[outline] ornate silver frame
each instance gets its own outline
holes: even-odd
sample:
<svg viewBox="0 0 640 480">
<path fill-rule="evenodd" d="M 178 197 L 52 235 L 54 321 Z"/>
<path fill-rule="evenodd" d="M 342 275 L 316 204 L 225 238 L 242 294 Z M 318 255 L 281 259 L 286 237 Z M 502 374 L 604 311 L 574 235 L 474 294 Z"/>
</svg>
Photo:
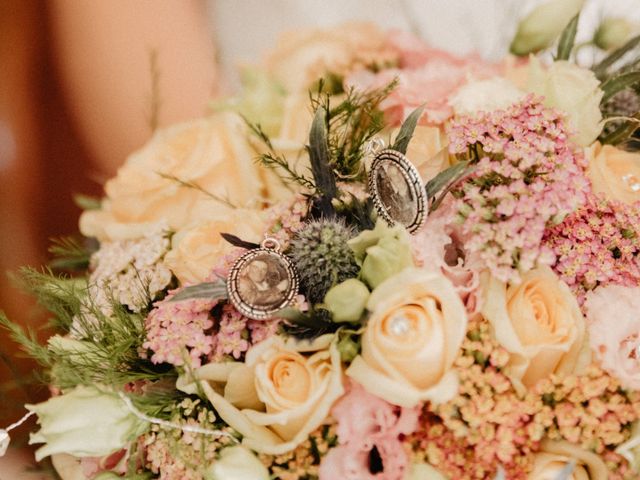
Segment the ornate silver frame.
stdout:
<svg viewBox="0 0 640 480">
<path fill-rule="evenodd" d="M 229 300 L 239 312 L 249 318 L 256 320 L 266 320 L 273 317 L 274 314 L 291 304 L 298 292 L 299 286 L 299 276 L 291 260 L 281 253 L 278 242 L 272 239 L 267 239 L 262 243 L 261 247 L 248 251 L 235 262 L 230 271 L 227 280 L 227 291 Z M 281 264 L 288 276 L 289 285 L 286 291 L 283 295 L 283 300 L 270 308 L 258 306 L 247 301 L 240 296 L 239 287 L 240 275 L 244 268 L 257 259 L 265 256 L 274 259 Z"/>
<path fill-rule="evenodd" d="M 423 225 L 426 217 L 427 199 L 422 180 L 418 171 L 405 155 L 395 150 L 390 149 L 386 149 L 377 153 L 371 165 L 368 177 L 368 189 L 377 212 L 391 226 L 398 224 L 402 225 L 412 234 L 418 231 Z M 394 218 L 379 189 L 376 180 L 379 170 L 389 163 L 397 167 L 400 171 L 413 196 L 417 213 L 408 225 L 403 224 L 396 218 Z"/>
</svg>

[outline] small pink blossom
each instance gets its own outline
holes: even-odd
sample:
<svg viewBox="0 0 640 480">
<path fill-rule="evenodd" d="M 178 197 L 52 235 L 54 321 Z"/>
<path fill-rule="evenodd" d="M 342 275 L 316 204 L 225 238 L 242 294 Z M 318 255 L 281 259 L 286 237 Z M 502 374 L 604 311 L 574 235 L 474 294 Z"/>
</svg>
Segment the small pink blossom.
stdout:
<svg viewBox="0 0 640 480">
<path fill-rule="evenodd" d="M 337 432 L 340 444 L 329 452 L 320 465 L 320 480 L 327 480 L 339 478 L 347 480 L 401 480 L 404 476 L 409 462 L 401 440 L 403 436 L 414 432 L 418 425 L 419 410 L 394 406 L 375 396 L 370 394 L 359 384 L 352 382 L 348 393 L 340 399 L 332 409 L 332 415 L 338 423 Z"/>
<path fill-rule="evenodd" d="M 600 362 L 603 369 L 618 379 L 625 388 L 640 390 L 640 287 L 633 288 L 616 285 L 610 285 L 598 288 L 587 293 L 584 305 L 588 325 L 591 348 Z"/>
</svg>

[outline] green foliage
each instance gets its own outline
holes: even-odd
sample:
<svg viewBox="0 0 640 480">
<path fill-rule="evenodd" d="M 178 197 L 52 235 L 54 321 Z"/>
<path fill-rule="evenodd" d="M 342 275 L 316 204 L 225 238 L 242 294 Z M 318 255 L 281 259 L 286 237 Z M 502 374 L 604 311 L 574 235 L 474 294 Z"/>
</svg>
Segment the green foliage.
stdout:
<svg viewBox="0 0 640 480">
<path fill-rule="evenodd" d="M 129 312 L 114 300 L 108 308 L 113 312 L 107 316 L 90 296 L 85 279 L 75 279 L 55 275 L 50 271 L 39 272 L 26 267 L 21 273 L 21 284 L 37 298 L 38 302 L 51 313 L 51 324 L 63 333 L 70 332 L 73 323 L 79 341 L 54 335 L 46 346 L 40 345 L 34 331 L 27 331 L 10 321 L 4 316 L 0 316 L 0 324 L 26 352 L 48 370 L 45 380 L 65 390 L 80 385 L 101 384 L 120 387 L 130 382 L 143 379 L 153 381 L 175 374 L 168 367 L 155 365 L 139 356 L 145 336 L 144 319 L 142 315 Z"/>
<path fill-rule="evenodd" d="M 337 194 L 336 178 L 331 166 L 331 160 L 328 141 L 328 127 L 327 129 L 328 117 L 327 112 L 321 105 L 316 111 L 313 120 L 309 136 L 309 143 L 307 147 L 312 172 L 314 179 L 314 183 L 318 191 L 318 195 L 314 202 L 314 206 L 318 213 L 322 217 L 329 217 L 333 216 L 335 212 L 332 203 Z"/>
<path fill-rule="evenodd" d="M 563 31 L 560 37 L 556 56 L 555 60 L 558 61 L 565 60 L 569 60 L 572 51 L 574 47 L 580 13 L 573 17 Z"/>
<path fill-rule="evenodd" d="M 640 35 L 639 35 L 632 38 L 621 47 L 615 50 L 606 57 L 599 63 L 592 68 L 597 77 L 603 81 L 607 79 L 610 74 L 610 69 L 623 60 L 623 58 L 635 50 L 640 46 Z"/>
<path fill-rule="evenodd" d="M 68 332 L 75 316 L 80 310 L 87 293 L 87 287 L 86 280 L 79 278 L 73 278 L 63 275 L 55 275 L 50 269 L 46 269 L 41 272 L 29 267 L 20 269 L 20 275 L 16 280 L 23 289 L 34 296 L 40 305 L 53 314 L 51 320 L 54 327 L 64 332 Z"/>
<path fill-rule="evenodd" d="M 327 113 L 327 135 L 331 161 L 338 180 L 349 181 L 358 181 L 364 179 L 364 169 L 362 164 L 363 154 L 363 146 L 384 128 L 384 116 L 379 107 L 381 103 L 391 92 L 396 86 L 398 82 L 394 81 L 384 88 L 369 90 L 362 92 L 351 89 L 345 92 L 345 97 L 336 106 L 331 105 L 334 98 L 323 92 L 321 83 L 317 92 L 311 95 L 312 106 L 316 112 L 321 106 Z"/>
<path fill-rule="evenodd" d="M 95 250 L 94 246 L 89 243 L 88 239 L 83 243 L 78 238 L 72 237 L 60 237 L 62 238 L 52 240 L 52 244 L 49 248 L 49 252 L 54 256 L 53 260 L 49 263 L 49 267 L 55 270 L 74 271 L 80 271 L 85 270 L 89 267 L 90 257 Z"/>
<path fill-rule="evenodd" d="M 170 302 L 175 302 L 190 299 L 201 299 L 222 300 L 227 298 L 226 282 L 221 280 L 211 282 L 206 282 L 186 287 L 177 294 L 171 298 Z"/>
<path fill-rule="evenodd" d="M 276 151 L 269 137 L 262 128 L 260 124 L 253 123 L 245 118 L 245 121 L 251 131 L 262 144 L 266 147 L 267 151 L 259 155 L 258 161 L 261 165 L 274 171 L 288 185 L 296 184 L 301 187 L 310 191 L 315 194 L 317 190 L 313 180 L 297 172 L 289 163 L 285 157 Z"/>
<path fill-rule="evenodd" d="M 339 324 L 332 322 L 330 312 L 322 308 L 313 308 L 306 312 L 302 312 L 295 309 L 287 308 L 277 313 L 277 316 L 286 320 L 283 329 L 285 333 L 302 339 L 313 339 L 327 333 L 331 333 L 335 331 L 339 328 Z"/>
<path fill-rule="evenodd" d="M 100 198 L 90 196 L 81 194 L 75 194 L 73 197 L 74 202 L 77 206 L 83 210 L 100 210 L 102 202 Z"/>
<path fill-rule="evenodd" d="M 406 154 L 407 149 L 413 135 L 418 122 L 424 110 L 424 107 L 419 107 L 411 113 L 403 123 L 396 139 L 392 147 L 391 148 L 403 154 Z"/>
</svg>

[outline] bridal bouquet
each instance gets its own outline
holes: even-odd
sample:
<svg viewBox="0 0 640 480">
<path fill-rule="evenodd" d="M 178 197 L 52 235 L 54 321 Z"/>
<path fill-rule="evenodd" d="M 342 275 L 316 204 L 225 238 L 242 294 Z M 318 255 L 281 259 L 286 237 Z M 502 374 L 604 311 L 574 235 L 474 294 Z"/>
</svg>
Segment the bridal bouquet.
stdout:
<svg viewBox="0 0 640 480">
<path fill-rule="evenodd" d="M 50 311 L 58 332 L 43 345 L 4 318 L 2 323 L 45 368 L 52 395 L 47 402 L 26 407 L 37 415 L 39 429 L 31 437 L 38 461 L 50 455 L 63 479 L 322 479 L 441 479 L 620 480 L 640 477 L 640 155 L 635 134 L 640 116 L 639 37 L 628 38 L 624 20 L 607 19 L 594 36 L 595 46 L 574 45 L 578 21 L 576 2 L 557 1 L 540 7 L 522 22 L 511 47 L 514 56 L 494 65 L 474 56 L 459 58 L 430 48 L 411 35 L 358 24 L 328 30 L 290 33 L 261 67 L 245 72 L 244 94 L 215 104 L 212 116 L 159 131 L 106 183 L 104 199 L 86 203 L 79 225 L 86 241 L 61 240 L 52 247 L 57 257 L 50 271 L 24 270 L 24 283 Z M 577 64 L 585 47 L 596 62 Z M 530 54 L 551 49 L 554 58 Z"/>
</svg>

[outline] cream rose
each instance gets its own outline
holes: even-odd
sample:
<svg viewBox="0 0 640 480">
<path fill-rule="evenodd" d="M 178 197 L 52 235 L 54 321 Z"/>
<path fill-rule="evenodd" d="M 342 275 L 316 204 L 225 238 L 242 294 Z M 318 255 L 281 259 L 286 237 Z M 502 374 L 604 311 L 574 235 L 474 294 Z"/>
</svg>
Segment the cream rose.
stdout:
<svg viewBox="0 0 640 480">
<path fill-rule="evenodd" d="M 560 280 L 549 267 L 540 267 L 523 275 L 521 283 L 517 285 L 507 285 L 485 273 L 481 277 L 482 304 L 481 313 L 492 325 L 498 342 L 510 353 L 508 372 L 517 387 L 523 386 L 528 387 L 553 373 L 569 374 L 584 367 L 589 361 L 589 350 L 586 342 L 585 323 L 576 299 L 566 284 Z"/>
<path fill-rule="evenodd" d="M 288 340 L 275 336 L 251 348 L 247 354 L 244 363 L 208 364 L 195 371 L 194 375 L 213 406 L 223 420 L 242 435 L 244 445 L 258 452 L 277 455 L 291 450 L 307 439 L 309 434 L 325 421 L 334 402 L 343 394 L 341 360 L 333 335 L 325 335 L 312 342 Z M 184 377 L 178 380 L 178 388 L 189 393 L 198 392 L 198 385 Z"/>
<path fill-rule="evenodd" d="M 343 76 L 357 69 L 372 65 L 383 65 L 397 62 L 398 54 L 388 43 L 385 31 L 372 24 L 355 22 L 345 24 L 329 29 L 312 29 L 287 32 L 280 37 L 276 49 L 266 60 L 266 69 L 290 92 L 306 92 L 308 88 L 328 73 L 332 73 Z"/>
<path fill-rule="evenodd" d="M 640 201 L 640 154 L 628 152 L 609 145 L 602 145 L 597 142 L 590 147 L 585 149 L 586 157 L 588 161 L 588 174 L 594 191 L 604 195 L 606 199 L 618 201 L 630 204 Z"/>
<path fill-rule="evenodd" d="M 541 445 L 541 450 L 534 457 L 533 469 L 528 476 L 528 480 L 556 480 L 566 467 L 572 463 L 575 465 L 571 474 L 567 477 L 561 477 L 567 480 L 606 480 L 608 477 L 608 471 L 602 459 L 595 454 L 582 449 L 575 445 L 565 441 L 556 441 L 544 440 Z"/>
<path fill-rule="evenodd" d="M 238 209 L 232 211 L 222 219 L 209 221 L 189 228 L 185 228 L 172 237 L 172 247 L 165 257 L 165 263 L 182 284 L 203 282 L 211 275 L 212 269 L 223 256 L 231 251 L 234 247 L 221 237 L 221 233 L 227 233 L 235 235 L 244 240 L 257 243 L 261 242 L 265 226 L 264 216 L 261 212 L 253 210 Z"/>
<path fill-rule="evenodd" d="M 129 157 L 116 176 L 105 185 L 106 195 L 101 210 L 89 211 L 83 214 L 80 221 L 80 229 L 84 235 L 96 237 L 101 241 L 141 237 L 152 225 L 163 224 L 174 230 L 178 230 L 194 222 L 217 217 L 232 210 L 196 188 L 183 185 L 167 176 L 195 184 L 202 190 L 226 199 L 238 206 L 249 206 L 260 197 L 262 188 L 258 168 L 254 163 L 255 153 L 247 141 L 247 130 L 239 116 L 229 113 L 221 113 L 212 117 L 178 125 L 157 132 L 147 145 Z"/>
<path fill-rule="evenodd" d="M 451 369 L 466 332 L 467 318 L 465 308 L 450 281 L 440 273 L 411 268 L 391 277 L 376 288 L 370 296 L 367 307 L 371 314 L 362 337 L 362 353 L 354 359 L 346 373 L 371 393 L 393 404 L 405 407 L 413 407 L 422 401 L 445 402 L 456 394 L 458 385 L 457 377 Z"/>
<path fill-rule="evenodd" d="M 568 61 L 554 61 L 548 68 L 544 68 L 537 57 L 531 57 L 529 64 L 529 74 L 527 90 L 536 94 L 544 96 L 544 102 L 546 106 L 553 107 L 567 114 L 570 129 L 574 132 L 571 139 L 580 146 L 590 145 L 598 136 L 602 129 L 602 115 L 600 109 L 600 102 L 604 93 L 600 88 L 600 83 L 591 70 L 580 67 Z"/>
</svg>

